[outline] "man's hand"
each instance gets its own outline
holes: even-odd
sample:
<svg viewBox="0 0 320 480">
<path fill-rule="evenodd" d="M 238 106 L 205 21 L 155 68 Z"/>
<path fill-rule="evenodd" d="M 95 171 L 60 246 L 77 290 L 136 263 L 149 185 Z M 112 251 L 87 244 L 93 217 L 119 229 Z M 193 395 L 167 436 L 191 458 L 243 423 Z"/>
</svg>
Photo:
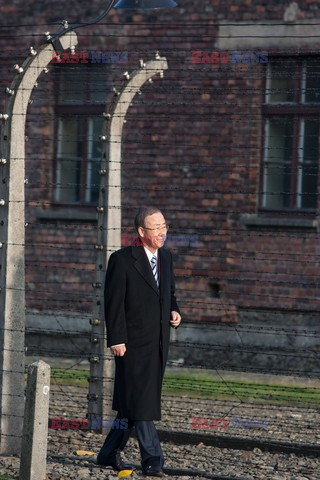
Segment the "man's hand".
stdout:
<svg viewBox="0 0 320 480">
<path fill-rule="evenodd" d="M 171 311 L 171 318 L 170 323 L 173 328 L 177 328 L 179 325 L 181 321 L 181 316 L 178 312 L 174 311 Z"/>
<path fill-rule="evenodd" d="M 124 356 L 124 355 L 126 351 L 126 346 L 124 345 L 120 345 L 118 346 L 114 346 L 110 347 L 112 352 L 114 356 L 120 356 L 120 357 Z"/>
</svg>

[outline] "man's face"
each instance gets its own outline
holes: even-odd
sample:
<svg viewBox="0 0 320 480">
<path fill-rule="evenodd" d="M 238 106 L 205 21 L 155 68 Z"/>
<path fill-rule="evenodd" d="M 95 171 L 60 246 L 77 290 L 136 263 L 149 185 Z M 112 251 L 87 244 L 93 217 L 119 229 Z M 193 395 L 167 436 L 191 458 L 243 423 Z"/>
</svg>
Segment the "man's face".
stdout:
<svg viewBox="0 0 320 480">
<path fill-rule="evenodd" d="M 167 231 L 166 226 L 166 222 L 164 216 L 159 212 L 145 217 L 145 223 L 144 227 L 139 227 L 138 231 L 140 236 L 142 240 L 145 245 L 156 249 L 162 247 L 166 239 L 166 235 Z"/>
</svg>

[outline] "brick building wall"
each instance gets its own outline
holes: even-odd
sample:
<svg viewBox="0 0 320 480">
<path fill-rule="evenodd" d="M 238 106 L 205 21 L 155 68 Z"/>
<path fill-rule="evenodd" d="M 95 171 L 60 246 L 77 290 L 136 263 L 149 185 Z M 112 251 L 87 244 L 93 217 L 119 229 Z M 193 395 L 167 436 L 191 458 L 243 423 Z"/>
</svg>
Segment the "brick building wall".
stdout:
<svg viewBox="0 0 320 480">
<path fill-rule="evenodd" d="M 78 30 L 78 51 L 129 51 L 129 61 L 126 65 L 112 64 L 106 74 L 107 105 L 112 101 L 112 87 L 121 85 L 124 72 L 137 68 L 139 59 L 150 60 L 157 50 L 168 59 L 169 68 L 163 79 L 155 78 L 153 85 L 145 85 L 129 110 L 123 136 L 122 195 L 122 233 L 132 233 L 133 216 L 139 205 L 151 203 L 163 209 L 171 226 L 170 235 L 198 235 L 199 241 L 196 247 L 180 246 L 172 247 L 175 257 L 178 293 L 185 322 L 247 322 L 315 325 L 319 305 L 318 272 L 318 233 L 313 222 L 319 214 L 319 204 L 316 211 L 273 211 L 259 208 L 261 193 L 260 179 L 263 144 L 263 108 L 267 64 L 191 63 L 192 51 L 212 52 L 219 48 L 226 52 L 222 23 L 237 24 L 247 22 L 251 25 L 267 22 L 283 24 L 290 2 L 264 1 L 203 1 L 200 6 L 186 0 L 176 9 L 147 14 L 113 11 L 102 24 Z M 33 92 L 27 120 L 27 228 L 27 306 L 30 311 L 91 313 L 91 284 L 94 280 L 95 206 L 82 201 L 77 204 L 59 203 L 54 200 L 57 149 L 56 102 L 59 76 L 58 67 L 52 65 L 48 74 L 41 77 L 38 88 Z M 55 32 L 59 26 L 47 25 L 66 18 L 71 22 L 94 17 L 101 7 L 100 2 L 70 2 L 52 7 L 52 2 L 18 2 L 0 7 L 1 38 L 1 91 L 10 83 L 13 76 L 12 65 L 25 59 L 29 45 L 37 46 L 44 42 L 43 31 Z M 265 39 L 265 50 L 277 55 L 317 54 L 316 39 L 303 38 L 299 50 L 282 45 L 268 49 L 269 40 Z M 320 2 L 299 2 L 295 23 L 316 22 L 320 19 Z M 253 47 L 241 50 L 264 50 L 254 48 L 255 37 L 250 40 Z"/>
</svg>

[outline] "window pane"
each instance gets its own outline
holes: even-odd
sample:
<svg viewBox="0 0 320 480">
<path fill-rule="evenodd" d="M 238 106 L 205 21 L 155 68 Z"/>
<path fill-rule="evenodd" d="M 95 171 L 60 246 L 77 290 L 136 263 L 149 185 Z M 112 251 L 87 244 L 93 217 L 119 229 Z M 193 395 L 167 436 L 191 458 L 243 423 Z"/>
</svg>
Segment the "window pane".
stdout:
<svg viewBox="0 0 320 480">
<path fill-rule="evenodd" d="M 80 168 L 81 162 L 78 160 L 61 160 L 59 167 L 61 172 L 60 177 L 61 179 L 59 187 L 59 202 L 80 202 Z"/>
<path fill-rule="evenodd" d="M 267 102 L 271 103 L 294 102 L 294 82 L 295 64 L 292 59 L 277 59 L 269 63 L 268 70 Z"/>
<path fill-rule="evenodd" d="M 320 103 L 320 63 L 318 59 L 310 59 L 305 62 L 304 69 L 304 81 L 305 93 L 303 97 L 306 103 Z"/>
<path fill-rule="evenodd" d="M 272 119 L 267 122 L 266 127 L 265 161 L 264 174 L 264 206 L 268 208 L 280 209 L 290 207 L 290 195 L 292 150 L 293 130 L 293 123 L 291 118 L 282 118 L 280 119 Z"/>
<path fill-rule="evenodd" d="M 103 112 L 107 97 L 107 79 L 110 66 L 104 63 L 98 64 L 62 64 L 56 66 L 59 76 L 59 108 L 63 105 L 75 105 L 74 113 L 78 114 L 71 118 L 64 117 L 59 119 L 58 146 L 58 157 L 56 201 L 71 202 L 98 202 L 100 177 L 98 172 L 101 158 L 101 134 L 103 119 L 102 115 L 98 117 L 88 118 L 87 104 L 100 106 L 95 110 Z M 81 183 L 87 184 L 81 187 Z"/>
<path fill-rule="evenodd" d="M 300 134 L 299 157 L 298 180 L 298 208 L 316 208 L 317 204 L 317 188 L 318 168 L 319 146 L 319 119 L 302 119 L 301 122 Z"/>
<path fill-rule="evenodd" d="M 83 142 L 82 137 L 82 121 L 77 118 L 62 118 L 59 120 L 58 139 L 58 159 L 57 190 L 56 197 L 58 201 L 65 202 L 76 202 L 80 200 L 81 165 L 82 147 Z"/>
<path fill-rule="evenodd" d="M 99 195 L 99 186 L 100 180 L 99 169 L 102 152 L 102 144 L 100 138 L 102 132 L 103 122 L 103 117 L 96 117 L 89 119 L 88 144 L 88 161 L 87 182 L 86 201 L 91 202 L 97 203 Z"/>
<path fill-rule="evenodd" d="M 58 149 L 59 155 L 70 155 L 74 157 L 81 155 L 82 141 L 82 123 L 81 119 L 74 117 L 66 117 L 64 118 L 60 118 L 59 122 L 58 143 Z"/>
<path fill-rule="evenodd" d="M 106 100 L 108 84 L 107 86 L 107 74 L 109 70 L 110 66 L 107 64 L 91 64 L 89 72 L 89 95 L 90 103 L 95 104 L 105 104 Z"/>
<path fill-rule="evenodd" d="M 87 68 L 85 64 L 78 64 L 70 65 L 66 64 L 62 64 L 56 67 L 60 69 L 59 94 L 59 104 L 69 104 L 80 105 L 85 102 L 85 86 L 86 74 Z"/>
</svg>

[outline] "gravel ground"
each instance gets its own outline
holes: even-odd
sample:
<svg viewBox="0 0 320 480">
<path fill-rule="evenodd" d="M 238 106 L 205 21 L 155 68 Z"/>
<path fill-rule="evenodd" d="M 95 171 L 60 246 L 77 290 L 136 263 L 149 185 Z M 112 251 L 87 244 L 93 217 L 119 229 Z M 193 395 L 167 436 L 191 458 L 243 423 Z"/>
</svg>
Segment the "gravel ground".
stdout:
<svg viewBox="0 0 320 480">
<path fill-rule="evenodd" d="M 245 451 L 226 449 L 220 449 L 203 445 L 191 446 L 180 446 L 169 443 L 162 444 L 167 468 L 177 468 L 186 469 L 191 472 L 202 471 L 209 475 L 165 475 L 169 479 L 200 479 L 226 477 L 244 479 L 279 480 L 320 480 L 320 460 L 315 458 L 297 457 L 296 455 L 267 453 L 263 453 L 257 448 L 250 451 Z M 68 432 L 68 435 L 54 435 L 49 441 L 47 471 L 49 480 L 88 480 L 113 479 L 118 477 L 108 468 L 103 469 L 98 467 L 94 464 L 82 459 L 68 458 L 76 448 L 90 448 L 94 444 L 94 452 L 98 450 L 97 446 L 101 445 L 102 439 L 101 435 L 90 434 L 82 435 L 77 432 Z M 18 480 L 18 473 L 19 459 L 12 457 L 0 457 L 0 474 L 10 474 L 14 480 Z M 130 439 L 126 448 L 124 459 L 139 464 L 138 448 L 135 439 Z M 133 478 L 142 478 L 141 471 L 133 473 Z M 59 454 L 59 459 L 50 456 L 50 454 Z"/>
<path fill-rule="evenodd" d="M 257 438 L 270 441 L 281 441 L 310 444 L 320 446 L 320 409 L 312 408 L 292 407 L 283 406 L 250 404 L 237 401 L 203 399 L 186 397 L 162 395 L 162 421 L 157 423 L 159 429 L 176 431 L 214 434 L 244 438 Z M 73 418 L 85 418 L 87 405 L 87 390 L 83 388 L 51 385 L 50 416 Z M 192 417 L 204 418 L 210 422 L 215 418 L 228 418 L 231 422 L 231 418 L 252 419 L 267 419 L 267 428 L 254 428 L 246 429 L 242 428 L 212 429 L 192 429 Z"/>
<path fill-rule="evenodd" d="M 291 408 L 286 407 L 246 404 L 238 402 L 205 400 L 197 398 L 163 396 L 163 420 L 157 423 L 158 429 L 167 430 L 203 433 L 211 436 L 222 435 L 227 437 L 256 438 L 268 441 L 285 441 L 320 446 L 320 413 L 317 409 L 297 407 Z M 286 453 L 262 452 L 258 447 L 247 450 L 211 447 L 204 442 L 197 445 L 179 445 L 168 442 L 162 442 L 167 468 L 187 470 L 186 474 L 174 475 L 172 469 L 165 477 L 169 479 L 185 479 L 226 478 L 270 480 L 320 480 L 320 458 L 298 456 Z M 93 463 L 94 457 L 90 459 L 76 457 L 73 452 L 78 449 L 91 451 L 97 454 L 104 439 L 103 435 L 79 430 L 56 430 L 50 429 L 48 439 L 48 451 L 47 476 L 48 480 L 89 480 L 113 479 L 118 477 L 109 469 L 102 469 Z M 52 385 L 50 397 L 50 417 L 85 418 L 87 390 L 83 388 Z M 225 417 L 260 418 L 268 419 L 268 429 L 242 429 L 191 430 L 191 417 L 204 417 L 208 419 Z M 18 480 L 19 458 L 0 456 L 0 475 L 8 475 Z M 136 438 L 131 438 L 125 450 L 124 459 L 139 466 L 140 460 Z M 141 470 L 133 473 L 133 478 L 141 478 Z M 195 472 L 202 472 L 197 477 Z"/>
</svg>

